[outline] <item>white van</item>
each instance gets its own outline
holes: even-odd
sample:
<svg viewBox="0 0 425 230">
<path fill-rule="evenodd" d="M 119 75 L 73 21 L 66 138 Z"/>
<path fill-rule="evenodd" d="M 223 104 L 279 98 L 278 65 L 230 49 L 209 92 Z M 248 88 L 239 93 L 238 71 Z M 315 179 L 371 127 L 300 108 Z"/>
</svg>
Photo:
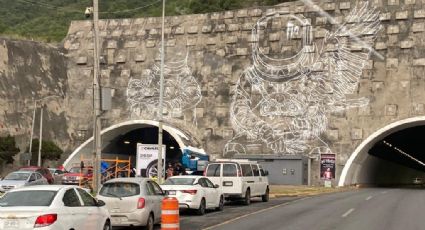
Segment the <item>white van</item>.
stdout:
<svg viewBox="0 0 425 230">
<path fill-rule="evenodd" d="M 220 159 L 209 163 L 204 171 L 204 175 L 214 183 L 220 185 L 225 196 L 226 200 L 233 200 L 242 199 L 245 205 L 249 205 L 251 201 L 251 197 L 261 197 L 263 202 L 267 202 L 269 199 L 269 185 L 267 176 L 268 172 L 262 169 L 261 165 L 254 161 L 226 159 Z"/>
</svg>

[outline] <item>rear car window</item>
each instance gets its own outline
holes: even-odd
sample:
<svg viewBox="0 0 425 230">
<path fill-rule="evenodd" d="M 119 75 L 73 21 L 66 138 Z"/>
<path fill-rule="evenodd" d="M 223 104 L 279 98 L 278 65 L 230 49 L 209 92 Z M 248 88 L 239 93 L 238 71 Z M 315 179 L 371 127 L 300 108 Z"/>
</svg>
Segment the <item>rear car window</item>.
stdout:
<svg viewBox="0 0 425 230">
<path fill-rule="evenodd" d="M 9 192 L 4 195 L 4 196 L 0 198 L 0 207 L 6 207 L 29 206 L 50 206 L 56 194 L 56 191 L 33 190 L 29 191 L 23 191 Z"/>
<path fill-rule="evenodd" d="M 62 200 L 65 206 L 70 207 L 77 207 L 81 206 L 80 200 L 79 199 L 74 189 L 68 189 L 64 194 L 63 198 Z"/>
<path fill-rule="evenodd" d="M 140 187 L 139 185 L 134 183 L 118 182 L 114 182 L 112 183 L 105 183 L 102 187 L 99 193 L 101 195 L 107 197 L 128 197 L 138 195 L 140 194 Z"/>
<path fill-rule="evenodd" d="M 237 175 L 237 169 L 235 164 L 224 164 L 223 167 L 223 177 L 236 177 Z"/>
<path fill-rule="evenodd" d="M 162 184 L 165 185 L 193 185 L 193 184 L 195 180 L 194 178 L 169 178 Z"/>
<path fill-rule="evenodd" d="M 94 198 L 89 194 L 85 191 L 79 188 L 77 188 L 77 190 L 84 203 L 84 206 L 96 206 L 96 202 Z"/>
<path fill-rule="evenodd" d="M 253 171 L 252 173 L 251 165 L 249 164 L 241 164 L 242 171 L 242 175 L 245 177 L 249 176 L 253 176 Z"/>
<path fill-rule="evenodd" d="M 220 177 L 220 170 L 221 170 L 220 168 L 221 164 L 211 164 L 207 166 L 207 170 L 206 175 L 208 177 Z"/>
</svg>

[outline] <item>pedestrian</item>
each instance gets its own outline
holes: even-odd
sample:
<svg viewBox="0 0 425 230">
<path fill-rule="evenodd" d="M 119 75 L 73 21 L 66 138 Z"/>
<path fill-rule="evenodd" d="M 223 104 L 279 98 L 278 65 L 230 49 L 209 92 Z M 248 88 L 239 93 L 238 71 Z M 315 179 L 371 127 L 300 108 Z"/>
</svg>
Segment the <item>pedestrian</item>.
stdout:
<svg viewBox="0 0 425 230">
<path fill-rule="evenodd" d="M 175 172 L 174 175 L 186 175 L 186 172 L 184 168 L 181 163 L 176 163 L 175 166 L 175 170 L 174 168 Z"/>
<path fill-rule="evenodd" d="M 133 167 L 131 167 L 130 172 L 130 177 L 135 177 L 136 175 L 136 169 Z"/>
<path fill-rule="evenodd" d="M 167 167 L 166 174 L 166 179 L 173 176 L 174 174 L 174 168 L 172 164 L 170 162 Z"/>
</svg>

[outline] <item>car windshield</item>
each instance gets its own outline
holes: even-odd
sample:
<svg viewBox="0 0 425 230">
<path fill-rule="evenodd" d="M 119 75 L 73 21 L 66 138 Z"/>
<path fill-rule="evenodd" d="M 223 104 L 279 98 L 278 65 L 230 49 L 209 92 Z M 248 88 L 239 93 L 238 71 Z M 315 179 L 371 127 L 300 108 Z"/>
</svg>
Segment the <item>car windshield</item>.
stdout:
<svg viewBox="0 0 425 230">
<path fill-rule="evenodd" d="M 25 190 L 27 191 L 22 191 L 10 192 L 6 193 L 3 197 L 0 198 L 0 207 L 5 207 L 28 206 L 50 206 L 56 194 L 56 191 L 31 190 Z"/>
<path fill-rule="evenodd" d="M 105 183 L 102 187 L 99 193 L 100 195 L 110 197 L 116 197 L 120 198 L 121 197 L 126 197 L 138 195 L 140 194 L 140 189 L 139 185 L 134 183 L 119 182 L 116 182 L 112 183 Z"/>
<path fill-rule="evenodd" d="M 69 172 L 70 173 L 81 173 L 81 168 L 79 167 L 74 167 L 70 169 Z M 86 174 L 91 173 L 91 169 L 85 168 L 83 168 L 83 173 Z"/>
<path fill-rule="evenodd" d="M 194 178 L 170 178 L 166 180 L 163 184 L 166 185 L 193 185 L 193 184 L 195 180 Z"/>
<path fill-rule="evenodd" d="M 27 180 L 30 175 L 30 173 L 20 173 L 14 172 L 9 174 L 3 179 L 8 180 Z"/>
</svg>

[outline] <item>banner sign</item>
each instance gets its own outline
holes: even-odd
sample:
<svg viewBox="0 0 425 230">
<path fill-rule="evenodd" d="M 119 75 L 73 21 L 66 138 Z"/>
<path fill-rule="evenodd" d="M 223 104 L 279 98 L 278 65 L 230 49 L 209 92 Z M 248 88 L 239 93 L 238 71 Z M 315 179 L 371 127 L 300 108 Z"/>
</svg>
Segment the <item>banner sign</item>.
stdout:
<svg viewBox="0 0 425 230">
<path fill-rule="evenodd" d="M 138 176 L 147 177 L 151 176 L 152 172 L 156 173 L 157 171 L 158 155 L 159 149 L 157 144 L 142 144 L 138 143 L 137 146 L 137 150 L 136 171 L 136 175 Z M 165 161 L 166 154 L 165 153 L 166 147 L 167 146 L 163 145 L 162 152 L 162 158 L 164 163 Z M 165 167 L 165 165 L 162 166 Z"/>
<path fill-rule="evenodd" d="M 326 180 L 330 180 L 335 179 L 335 172 L 336 158 L 336 154 L 321 154 L 320 161 L 320 174 L 322 179 Z"/>
</svg>

